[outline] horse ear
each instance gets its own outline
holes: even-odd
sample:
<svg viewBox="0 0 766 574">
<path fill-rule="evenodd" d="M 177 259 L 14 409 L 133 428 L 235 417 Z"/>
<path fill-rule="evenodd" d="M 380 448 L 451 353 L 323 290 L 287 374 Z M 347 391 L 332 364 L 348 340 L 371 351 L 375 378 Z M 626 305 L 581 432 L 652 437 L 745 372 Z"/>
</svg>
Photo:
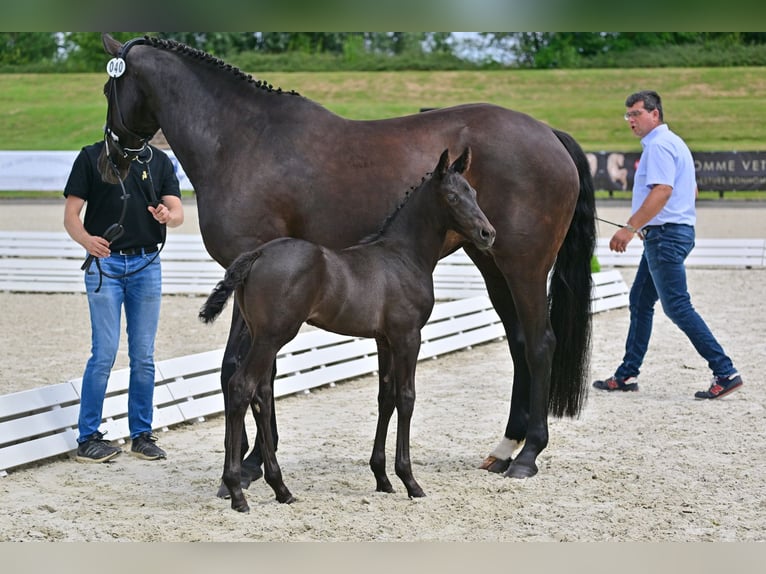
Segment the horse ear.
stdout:
<svg viewBox="0 0 766 574">
<path fill-rule="evenodd" d="M 445 149 L 441 155 L 439 161 L 435 170 L 434 169 L 434 174 L 438 174 L 442 178 L 447 172 L 449 164 L 449 150 Z"/>
<path fill-rule="evenodd" d="M 470 166 L 471 160 L 471 147 L 466 147 L 464 151 L 459 158 L 457 158 L 450 168 L 453 171 L 461 174 L 468 170 Z"/>
<path fill-rule="evenodd" d="M 113 56 L 117 56 L 122 45 L 122 44 L 113 38 L 110 34 L 106 33 L 102 33 L 102 43 L 107 54 Z"/>
</svg>

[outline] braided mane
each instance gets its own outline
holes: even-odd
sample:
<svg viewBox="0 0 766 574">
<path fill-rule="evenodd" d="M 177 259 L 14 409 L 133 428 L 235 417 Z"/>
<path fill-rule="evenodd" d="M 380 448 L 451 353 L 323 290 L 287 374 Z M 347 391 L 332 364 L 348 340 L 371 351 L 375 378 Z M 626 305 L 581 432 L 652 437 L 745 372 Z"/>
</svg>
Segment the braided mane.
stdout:
<svg viewBox="0 0 766 574">
<path fill-rule="evenodd" d="M 378 230 L 365 237 L 358 242 L 360 244 L 365 244 L 373 242 L 382 236 L 413 195 L 419 190 L 432 175 L 432 171 L 423 176 L 419 185 L 410 187 L 405 194 L 402 200 L 383 221 Z"/>
<path fill-rule="evenodd" d="M 249 83 L 260 89 L 278 94 L 284 94 L 300 96 L 300 94 L 294 90 L 287 92 L 264 81 L 254 79 L 251 74 L 246 74 L 237 67 L 228 64 L 219 58 L 213 56 L 208 53 L 179 42 L 173 40 L 144 36 L 144 38 L 148 44 L 156 48 L 172 51 L 193 58 L 203 61 L 231 73 L 236 77 Z"/>
</svg>

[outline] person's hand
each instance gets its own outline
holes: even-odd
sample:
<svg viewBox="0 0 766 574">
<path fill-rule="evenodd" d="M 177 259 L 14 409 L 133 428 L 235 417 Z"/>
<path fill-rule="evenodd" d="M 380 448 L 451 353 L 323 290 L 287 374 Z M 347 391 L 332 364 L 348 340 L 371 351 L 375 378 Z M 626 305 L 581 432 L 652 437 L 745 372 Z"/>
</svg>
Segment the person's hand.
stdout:
<svg viewBox="0 0 766 574">
<path fill-rule="evenodd" d="M 87 252 L 95 257 L 100 258 L 110 257 L 111 252 L 109 246 L 109 242 L 101 236 L 94 236 L 92 235 L 88 237 L 84 246 Z"/>
<path fill-rule="evenodd" d="M 148 205 L 148 209 L 151 213 L 155 220 L 162 224 L 167 224 L 170 218 L 170 211 L 164 204 L 160 203 L 157 207 L 149 206 Z"/>
<path fill-rule="evenodd" d="M 621 253 L 626 251 L 627 246 L 634 237 L 634 232 L 624 226 L 616 232 L 611 239 L 609 245 L 610 250 L 616 252 Z"/>
</svg>

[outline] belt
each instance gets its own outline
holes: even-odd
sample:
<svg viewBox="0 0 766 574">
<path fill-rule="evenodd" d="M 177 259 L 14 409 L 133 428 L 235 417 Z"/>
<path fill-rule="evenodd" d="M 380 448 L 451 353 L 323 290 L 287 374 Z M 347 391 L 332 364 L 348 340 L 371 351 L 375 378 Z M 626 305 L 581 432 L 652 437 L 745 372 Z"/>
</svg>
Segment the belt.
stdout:
<svg viewBox="0 0 766 574">
<path fill-rule="evenodd" d="M 656 225 L 650 225 L 644 226 L 641 230 L 645 237 L 649 232 L 658 229 L 663 229 L 669 227 L 679 226 L 694 227 L 688 224 L 677 223 L 667 222 L 662 224 Z"/>
<path fill-rule="evenodd" d="M 140 255 L 144 253 L 153 253 L 158 251 L 158 246 L 155 244 L 149 246 L 143 247 L 139 247 L 123 249 L 116 252 L 116 254 L 124 256 L 129 256 Z"/>
</svg>

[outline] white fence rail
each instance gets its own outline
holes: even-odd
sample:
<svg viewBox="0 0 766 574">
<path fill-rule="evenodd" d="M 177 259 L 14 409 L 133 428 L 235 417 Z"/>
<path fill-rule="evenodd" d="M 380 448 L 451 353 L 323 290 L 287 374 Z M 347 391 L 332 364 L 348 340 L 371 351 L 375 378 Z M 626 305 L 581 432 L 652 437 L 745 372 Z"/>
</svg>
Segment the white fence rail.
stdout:
<svg viewBox="0 0 766 574">
<path fill-rule="evenodd" d="M 766 239 L 744 239 L 734 238 L 728 239 L 698 238 L 695 242 L 695 246 L 686 260 L 686 265 L 693 267 L 736 267 L 751 268 L 766 267 Z M 600 238 L 597 243 L 597 256 L 602 266 L 612 267 L 627 266 L 637 266 L 643 253 L 643 242 L 635 239 L 629 243 L 625 253 L 616 253 L 608 250 L 609 238 Z"/>
</svg>

